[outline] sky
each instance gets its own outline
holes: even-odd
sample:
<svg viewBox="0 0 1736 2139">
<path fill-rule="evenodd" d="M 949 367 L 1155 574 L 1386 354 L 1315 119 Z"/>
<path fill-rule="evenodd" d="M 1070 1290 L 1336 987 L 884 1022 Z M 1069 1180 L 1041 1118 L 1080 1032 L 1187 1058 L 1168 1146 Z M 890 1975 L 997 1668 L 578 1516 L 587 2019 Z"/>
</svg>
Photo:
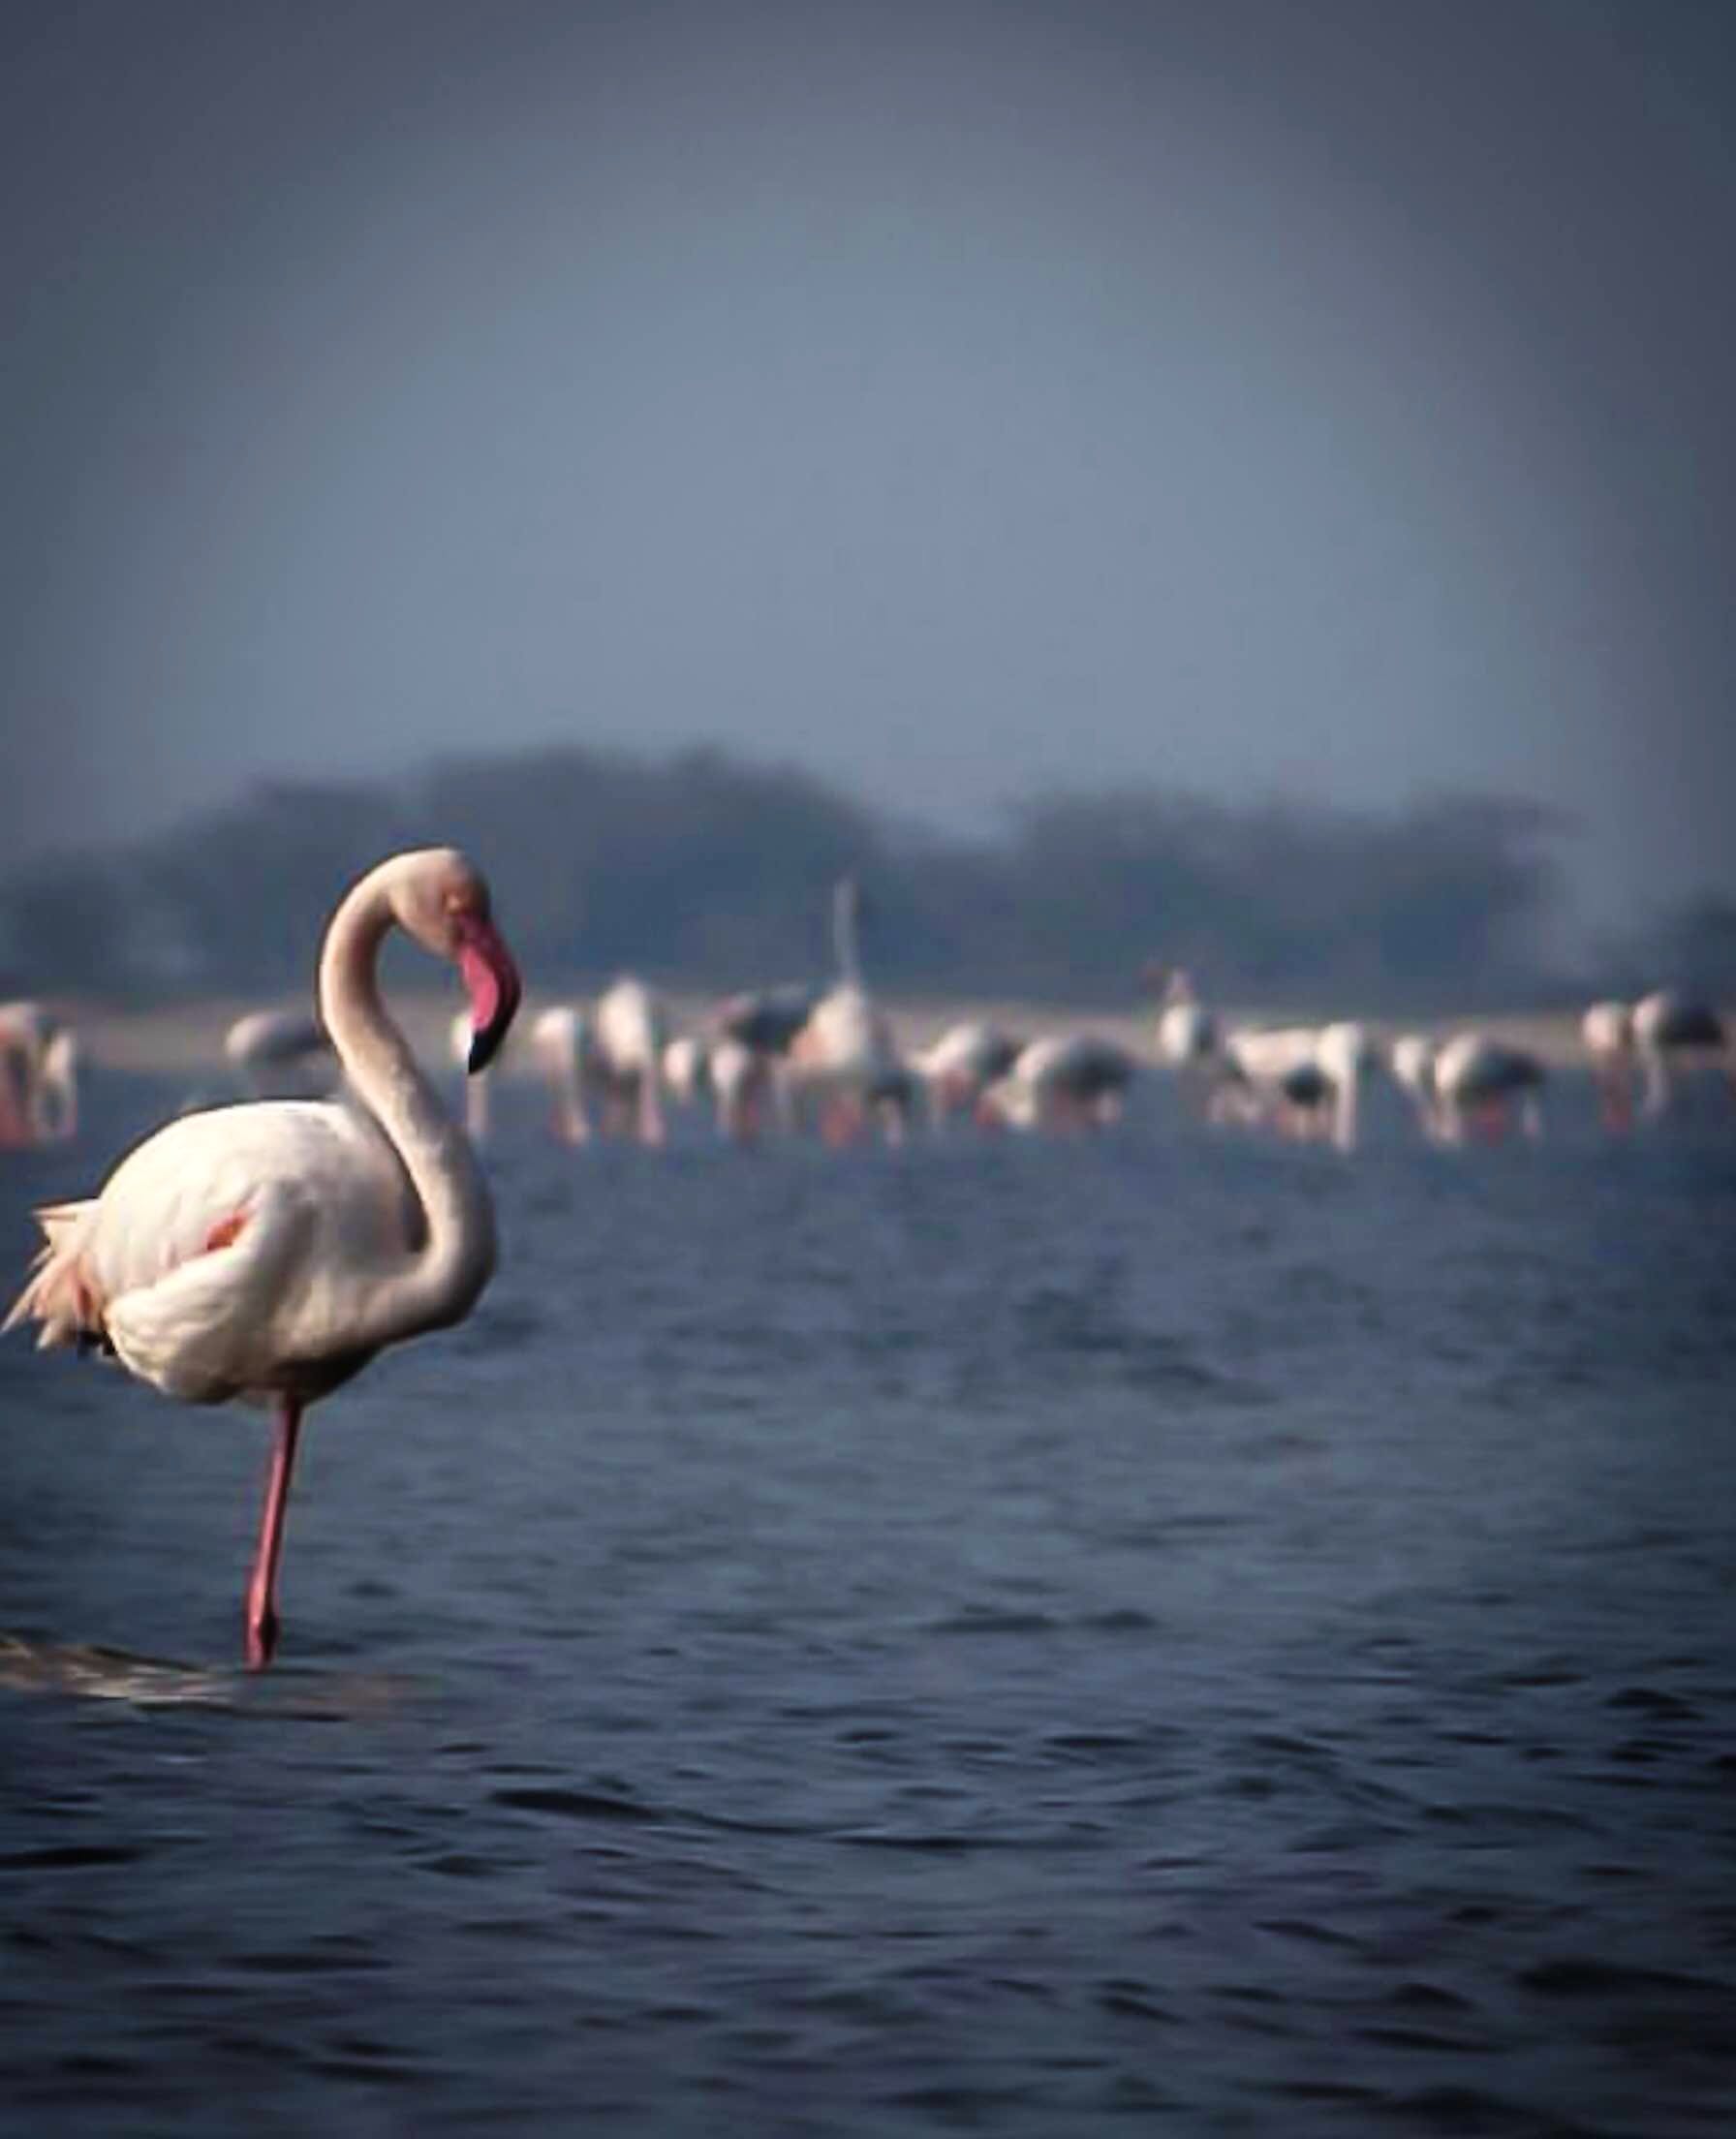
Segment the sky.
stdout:
<svg viewBox="0 0 1736 2139">
<path fill-rule="evenodd" d="M 1736 657 L 1727 574 L 1736 547 L 1736 14 L 1716 0 L 1056 0 L 1056 4 L 451 0 L 12 0 L 0 18 L 1 580 L 1 860 L 152 830 L 268 775 L 329 780 L 400 770 L 430 754 L 566 740 L 664 750 L 701 740 L 805 766 L 871 802 L 949 829 L 989 830 L 1022 794 L 1158 781 L 1234 800 L 1291 796 L 1383 808 L 1442 788 L 1515 790 L 1570 814 L 1573 891 L 1588 919 L 1617 922 L 1706 886 L 1736 894 Z"/>
</svg>

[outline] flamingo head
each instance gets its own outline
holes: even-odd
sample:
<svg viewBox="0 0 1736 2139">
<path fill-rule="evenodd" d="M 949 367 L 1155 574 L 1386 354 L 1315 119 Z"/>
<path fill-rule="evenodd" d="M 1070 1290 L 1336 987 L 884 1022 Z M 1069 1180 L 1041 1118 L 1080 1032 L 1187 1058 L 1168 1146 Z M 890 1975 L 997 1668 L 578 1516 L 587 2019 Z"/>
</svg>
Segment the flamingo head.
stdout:
<svg viewBox="0 0 1736 2139">
<path fill-rule="evenodd" d="M 457 966 L 469 998 L 471 1036 L 465 1070 L 473 1074 L 485 1068 L 498 1052 L 520 1003 L 522 986 L 514 960 L 491 917 L 489 888 L 479 871 L 455 850 L 435 850 L 416 858 L 420 864 L 398 910 L 407 931 L 427 949 Z"/>
</svg>

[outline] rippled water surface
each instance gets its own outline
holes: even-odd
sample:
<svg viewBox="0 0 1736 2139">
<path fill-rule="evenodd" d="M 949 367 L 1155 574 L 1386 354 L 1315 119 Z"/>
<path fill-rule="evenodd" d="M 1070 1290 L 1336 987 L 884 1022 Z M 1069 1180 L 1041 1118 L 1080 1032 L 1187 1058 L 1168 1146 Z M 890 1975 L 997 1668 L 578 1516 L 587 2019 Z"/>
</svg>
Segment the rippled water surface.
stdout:
<svg viewBox="0 0 1736 2139">
<path fill-rule="evenodd" d="M 898 1152 L 555 1151 L 510 1120 L 492 1152 L 507 1258 L 470 1325 L 388 1357 L 312 1414 L 290 1518 L 280 1668 L 257 1682 L 233 1669 L 266 1436 L 256 1414 L 182 1410 L 93 1364 L 0 1346 L 0 2082 L 16 2128 L 56 2132 L 946 2131 L 1724 2133 L 1736 2115 L 1736 1137 L 1604 1146 L 1577 1124 L 1542 1149 L 1426 1153 L 1388 1129 L 1356 1162 L 1191 1135 L 1151 1108 L 1097 1144 L 957 1141 Z M 0 1249 L 21 1266 L 30 1201 L 80 1189 L 170 1096 L 114 1084 L 74 1153 L 0 1154 Z"/>
</svg>

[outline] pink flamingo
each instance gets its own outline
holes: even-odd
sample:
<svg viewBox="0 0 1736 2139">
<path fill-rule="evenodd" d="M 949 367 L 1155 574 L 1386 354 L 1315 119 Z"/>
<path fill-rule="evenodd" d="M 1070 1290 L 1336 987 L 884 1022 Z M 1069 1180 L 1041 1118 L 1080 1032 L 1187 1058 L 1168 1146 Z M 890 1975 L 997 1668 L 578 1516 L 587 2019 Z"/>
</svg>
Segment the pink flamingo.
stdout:
<svg viewBox="0 0 1736 2139">
<path fill-rule="evenodd" d="M 261 1100 L 182 1116 L 139 1145 L 111 1173 L 97 1197 L 39 1211 L 46 1245 L 3 1327 L 38 1320 L 41 1347 L 96 1345 L 163 1393 L 204 1405 L 240 1398 L 276 1407 L 277 1434 L 245 1608 L 245 1657 L 251 1669 L 268 1665 L 279 1636 L 275 1591 L 290 1484 L 303 1409 L 349 1379 L 385 1347 L 464 1318 L 490 1278 L 497 1256 L 492 1202 L 469 1140 L 448 1114 L 381 1001 L 375 975 L 380 948 L 393 925 L 460 970 L 473 1010 L 472 1071 L 482 1070 L 500 1046 L 519 1002 L 520 984 L 511 954 L 491 920 L 486 884 L 459 852 L 439 848 L 401 854 L 379 865 L 347 892 L 326 929 L 318 975 L 321 1016 L 349 1082 L 349 1101 Z"/>
</svg>

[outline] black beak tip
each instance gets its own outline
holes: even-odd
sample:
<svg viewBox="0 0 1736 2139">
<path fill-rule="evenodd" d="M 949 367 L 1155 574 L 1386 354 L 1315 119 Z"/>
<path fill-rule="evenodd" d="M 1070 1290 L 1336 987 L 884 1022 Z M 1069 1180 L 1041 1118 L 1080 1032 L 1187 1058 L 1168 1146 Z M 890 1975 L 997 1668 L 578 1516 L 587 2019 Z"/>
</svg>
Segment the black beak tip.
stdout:
<svg viewBox="0 0 1736 2139">
<path fill-rule="evenodd" d="M 467 1074 L 474 1075 L 486 1068 L 497 1054 L 506 1031 L 506 1021 L 500 1021 L 473 1033 L 466 1064 Z"/>
</svg>

